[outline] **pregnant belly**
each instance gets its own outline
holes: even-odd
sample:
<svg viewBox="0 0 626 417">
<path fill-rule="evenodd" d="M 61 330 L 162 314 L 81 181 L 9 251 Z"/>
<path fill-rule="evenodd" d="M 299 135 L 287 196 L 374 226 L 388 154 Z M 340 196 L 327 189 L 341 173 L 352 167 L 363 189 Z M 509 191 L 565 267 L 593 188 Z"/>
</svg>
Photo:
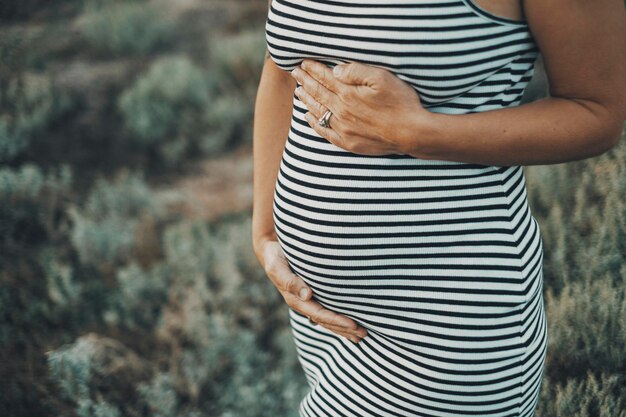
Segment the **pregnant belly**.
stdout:
<svg viewBox="0 0 626 417">
<path fill-rule="evenodd" d="M 463 342 L 463 351 L 490 352 L 497 356 L 511 354 L 501 347 L 508 338 L 511 349 L 519 349 L 520 318 L 541 286 L 541 246 L 538 226 L 528 208 L 523 174 L 520 167 L 501 167 L 446 161 L 424 160 L 403 155 L 373 156 L 351 154 L 320 137 L 299 117 L 294 117 L 281 161 L 273 199 L 274 223 L 279 242 L 291 267 L 312 289 L 317 300 L 326 307 L 355 319 L 371 332 L 391 337 L 396 341 L 431 346 Z"/>
</svg>

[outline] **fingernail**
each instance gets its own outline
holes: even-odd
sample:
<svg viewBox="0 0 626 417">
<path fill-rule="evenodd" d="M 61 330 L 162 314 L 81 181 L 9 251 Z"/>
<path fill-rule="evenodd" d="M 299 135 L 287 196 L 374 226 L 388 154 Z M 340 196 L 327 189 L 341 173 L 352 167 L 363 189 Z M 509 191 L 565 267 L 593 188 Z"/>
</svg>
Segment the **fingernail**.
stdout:
<svg viewBox="0 0 626 417">
<path fill-rule="evenodd" d="M 300 95 L 302 91 L 302 87 L 300 86 L 296 88 L 295 91 L 296 95 Z"/>
<path fill-rule="evenodd" d="M 359 338 L 355 337 L 354 337 L 350 339 L 353 343 L 357 344 L 360 340 Z"/>
<path fill-rule="evenodd" d="M 299 295 L 302 300 L 305 300 L 308 294 L 308 290 L 305 288 L 301 288 L 300 292 L 299 290 Z"/>
<path fill-rule="evenodd" d="M 338 64 L 333 69 L 333 74 L 336 76 L 340 76 L 343 71 L 343 66 L 342 66 Z"/>
</svg>

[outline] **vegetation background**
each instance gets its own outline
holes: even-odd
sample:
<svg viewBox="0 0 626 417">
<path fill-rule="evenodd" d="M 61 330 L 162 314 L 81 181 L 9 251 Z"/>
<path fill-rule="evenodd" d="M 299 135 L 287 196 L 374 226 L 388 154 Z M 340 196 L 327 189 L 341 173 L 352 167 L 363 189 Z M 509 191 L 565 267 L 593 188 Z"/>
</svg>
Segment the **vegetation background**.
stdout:
<svg viewBox="0 0 626 417">
<path fill-rule="evenodd" d="M 252 184 L 251 136 L 254 98 L 264 58 L 267 0 L 0 0 L 0 416 L 158 417 L 296 417 L 298 403 L 307 389 L 287 324 L 287 307 L 253 255 L 250 239 Z M 549 354 L 537 417 L 626 417 L 626 140 L 601 157 L 558 165 L 525 167 L 531 207 L 541 226 L 545 247 L 545 293 L 549 324 Z M 525 101 L 540 98 L 547 91 L 540 61 Z"/>
</svg>

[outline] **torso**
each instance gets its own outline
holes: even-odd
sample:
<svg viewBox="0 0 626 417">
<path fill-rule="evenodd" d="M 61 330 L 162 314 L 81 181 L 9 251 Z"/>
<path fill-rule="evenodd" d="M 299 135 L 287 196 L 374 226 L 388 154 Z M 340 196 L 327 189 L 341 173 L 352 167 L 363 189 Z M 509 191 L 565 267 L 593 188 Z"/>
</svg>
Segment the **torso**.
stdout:
<svg viewBox="0 0 626 417">
<path fill-rule="evenodd" d="M 392 71 L 400 78 L 412 85 L 419 94 L 424 106 L 435 112 L 462 113 L 486 110 L 519 104 L 524 89 L 532 75 L 538 49 L 525 21 L 518 21 L 503 17 L 486 11 L 477 6 L 478 2 L 484 7 L 495 0 L 462 0 L 440 1 L 429 0 L 355 1 L 349 0 L 331 1 L 273 0 L 266 25 L 268 50 L 277 66 L 290 71 L 306 57 L 332 65 L 353 60 L 383 67 Z"/>
<path fill-rule="evenodd" d="M 316 300 L 323 306 L 350 317 L 367 328 L 368 334 L 356 347 L 322 326 L 311 326 L 306 317 L 290 309 L 290 322 L 299 356 L 311 389 L 300 405 L 300 416 L 418 417 L 431 416 L 489 416 L 528 417 L 537 399 L 546 345 L 546 325 L 542 295 L 542 243 L 539 227 L 528 206 L 523 171 L 520 166 L 500 167 L 441 160 L 424 160 L 400 154 L 376 156 L 352 154 L 319 136 L 303 117 L 308 108 L 293 94 L 293 115 L 275 186 L 273 211 L 276 233 L 291 268 L 312 288 Z M 413 86 L 429 111 L 457 114 L 491 110 L 517 105 L 532 74 L 538 51 L 526 23 L 487 13 L 469 0 L 273 0 L 266 25 L 268 49 L 275 63 L 288 72 L 308 57 L 331 66 L 340 62 L 356 61 L 384 67 Z"/>
</svg>

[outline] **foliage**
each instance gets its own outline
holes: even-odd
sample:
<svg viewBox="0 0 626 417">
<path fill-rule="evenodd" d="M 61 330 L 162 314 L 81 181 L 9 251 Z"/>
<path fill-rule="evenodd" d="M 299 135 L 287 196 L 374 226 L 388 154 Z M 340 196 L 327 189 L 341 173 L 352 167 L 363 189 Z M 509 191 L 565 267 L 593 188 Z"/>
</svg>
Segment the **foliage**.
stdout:
<svg viewBox="0 0 626 417">
<path fill-rule="evenodd" d="M 559 296 L 554 296 L 553 291 L 549 288 L 546 295 L 549 323 L 551 327 L 549 349 L 560 354 L 551 356 L 550 365 L 552 372 L 564 375 L 572 374 L 583 375 L 587 369 L 626 374 L 626 265 L 622 265 L 622 282 L 615 285 L 610 277 L 597 277 L 592 280 L 573 283 L 564 288 Z"/>
<path fill-rule="evenodd" d="M 129 261 L 133 255 L 137 230 L 141 222 L 151 217 L 157 217 L 162 209 L 158 200 L 154 199 L 151 191 L 144 182 L 141 174 L 122 171 L 113 182 L 99 178 L 82 208 L 74 206 L 69 207 L 68 211 L 73 221 L 71 239 L 83 263 L 95 265 L 113 265 Z"/>
<path fill-rule="evenodd" d="M 73 102 L 69 95 L 63 92 L 48 78 L 32 75 L 24 75 L 8 78 L 0 91 L 0 163 L 10 162 L 21 156 L 36 139 L 43 140 L 40 136 L 53 123 L 69 111 L 73 107 Z"/>
<path fill-rule="evenodd" d="M 141 1 L 92 1 L 85 1 L 83 16 L 82 32 L 91 45 L 101 52 L 115 55 L 144 54 L 152 52 L 169 45 L 174 41 L 175 29 L 173 23 L 165 19 L 161 12 L 152 4 Z"/>
<path fill-rule="evenodd" d="M 207 116 L 209 123 L 209 130 L 201 146 L 204 152 L 210 153 L 238 140 L 251 141 L 252 137 L 252 121 L 254 99 L 264 61 L 265 38 L 263 28 L 259 26 L 253 26 L 234 35 L 214 35 L 209 40 L 208 46 L 212 71 L 219 81 L 220 93 L 213 105 L 207 107 Z"/>
<path fill-rule="evenodd" d="M 546 378 L 544 382 L 542 395 L 543 401 L 539 403 L 536 411 L 537 417 L 626 417 L 626 381 L 623 374 L 612 375 L 603 373 L 597 376 L 590 371 L 582 378 L 570 379 L 563 383 Z"/>
<path fill-rule="evenodd" d="M 117 271 L 117 291 L 111 294 L 111 306 L 105 314 L 105 319 L 110 325 L 126 327 L 132 329 L 148 329 L 154 326 L 159 319 L 162 306 L 166 303 L 169 280 L 168 269 L 159 266 L 149 271 L 145 271 L 134 262 L 129 265 Z"/>
<path fill-rule="evenodd" d="M 211 67 L 221 81 L 223 91 L 246 93 L 254 93 L 254 89 L 258 86 L 258 81 L 264 61 L 265 39 L 263 26 L 258 25 L 243 30 L 235 34 L 214 34 L 209 38 L 208 45 L 210 56 Z"/>
<path fill-rule="evenodd" d="M 240 138 L 251 140 L 252 134 L 252 127 L 250 121 L 253 115 L 253 109 L 250 100 L 245 100 L 241 97 L 237 95 L 232 94 L 230 95 L 222 95 L 215 98 L 211 104 L 206 107 L 205 116 L 207 123 L 207 128 L 204 134 L 200 138 L 198 146 L 203 154 L 210 155 L 217 154 L 223 150 L 229 145 Z"/>
<path fill-rule="evenodd" d="M 623 268 L 626 263 L 626 174 L 626 146 L 623 139 L 619 145 L 600 157 L 558 165 L 526 167 L 526 173 L 528 181 L 529 199 L 535 214 L 539 219 L 543 237 L 546 244 L 545 252 L 546 258 L 545 265 L 550 280 L 549 284 L 557 293 L 566 286 L 575 282 L 594 280 L 604 276 L 611 276 L 615 283 L 619 283 L 624 275 Z"/>
<path fill-rule="evenodd" d="M 61 209 L 64 202 L 70 195 L 70 188 L 72 184 L 72 169 L 68 166 L 63 166 L 46 174 L 41 168 L 31 164 L 26 164 L 16 169 L 5 167 L 0 169 L 0 200 L 4 204 L 0 204 L 0 259 L 21 247 L 30 244 L 37 244 L 42 240 L 53 239 L 57 229 L 57 211 Z"/>
<path fill-rule="evenodd" d="M 206 126 L 202 110 L 208 106 L 214 89 L 213 80 L 204 73 L 201 68 L 184 56 L 166 56 L 155 61 L 146 74 L 142 76 L 119 97 L 118 106 L 123 116 L 133 142 L 147 151 L 154 150 L 159 158 L 170 165 L 175 165 L 180 162 L 194 150 L 199 132 L 205 131 Z"/>
</svg>

